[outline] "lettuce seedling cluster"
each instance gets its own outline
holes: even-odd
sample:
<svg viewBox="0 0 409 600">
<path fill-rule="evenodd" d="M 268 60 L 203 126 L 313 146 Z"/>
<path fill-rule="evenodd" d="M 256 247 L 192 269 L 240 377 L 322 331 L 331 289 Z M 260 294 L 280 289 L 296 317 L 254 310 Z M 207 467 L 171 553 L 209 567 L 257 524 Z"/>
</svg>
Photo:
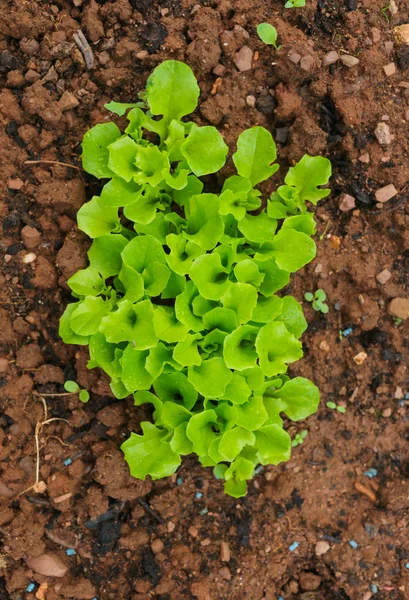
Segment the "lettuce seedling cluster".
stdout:
<svg viewBox="0 0 409 600">
<path fill-rule="evenodd" d="M 112 393 L 119 399 L 133 394 L 135 405 L 152 404 L 153 422 L 141 422 L 141 433 L 133 433 L 121 446 L 133 476 L 142 479 L 149 475 L 153 480 L 174 474 L 184 455 L 195 453 L 204 467 L 214 467 L 215 476 L 224 479 L 227 494 L 242 497 L 257 465 L 277 464 L 290 458 L 291 439 L 283 427 L 282 413 L 295 422 L 315 412 L 319 402 L 319 391 L 308 379 L 287 376 L 287 366 L 303 356 L 300 337 L 307 327 L 301 306 L 291 295 L 277 296 L 277 292 L 288 284 L 291 275 L 313 259 L 316 251 L 312 236 L 315 231 L 313 214 L 307 212 L 306 200 L 314 204 L 330 192 L 319 187 L 328 182 L 332 169 L 327 158 L 306 156 L 286 174 L 285 180 L 262 209 L 260 185 L 277 171 L 275 143 L 267 129 L 256 126 L 241 133 L 233 159 L 237 173 L 226 179 L 219 194 L 207 192 L 200 177 L 218 172 L 224 166 L 229 149 L 215 127 L 203 126 L 182 119 L 196 108 L 200 91 L 190 67 L 178 61 L 165 61 L 149 77 L 143 99 L 145 107 L 110 103 L 108 109 L 121 115 L 130 108 L 124 134 L 112 121 L 97 125 L 84 134 L 82 159 L 84 169 L 98 178 L 107 179 L 101 193 L 82 206 L 78 213 L 78 226 L 93 240 L 88 253 L 89 266 L 73 275 L 67 282 L 77 300 L 67 306 L 60 322 L 60 335 L 66 343 L 89 345 L 89 368 L 100 367 L 110 376 Z"/>
</svg>

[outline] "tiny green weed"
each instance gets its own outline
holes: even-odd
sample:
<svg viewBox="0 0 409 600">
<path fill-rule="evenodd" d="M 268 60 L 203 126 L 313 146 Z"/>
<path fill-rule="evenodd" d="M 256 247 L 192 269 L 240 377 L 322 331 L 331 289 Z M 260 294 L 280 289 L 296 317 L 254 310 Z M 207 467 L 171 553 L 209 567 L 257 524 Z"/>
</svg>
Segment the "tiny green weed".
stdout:
<svg viewBox="0 0 409 600">
<path fill-rule="evenodd" d="M 257 32 L 259 37 L 264 43 L 268 45 L 272 45 L 277 51 L 281 48 L 281 45 L 277 45 L 277 39 L 278 35 L 277 31 L 275 27 L 268 23 L 260 23 L 257 28 Z"/>
<path fill-rule="evenodd" d="M 307 292 L 304 296 L 305 300 L 312 303 L 312 306 L 315 311 L 320 312 L 324 314 L 328 313 L 329 308 L 325 301 L 327 297 L 325 291 L 321 289 L 317 289 L 315 293 Z"/>
<path fill-rule="evenodd" d="M 306 0 L 288 0 L 285 5 L 285 8 L 297 8 L 304 7 L 306 4 Z"/>
<path fill-rule="evenodd" d="M 326 405 L 327 407 L 333 410 L 337 410 L 339 412 L 343 414 L 346 413 L 346 408 L 342 406 L 337 405 L 335 402 L 330 401 L 326 403 Z"/>
<path fill-rule="evenodd" d="M 64 388 L 67 392 L 72 393 L 78 393 L 80 401 L 84 403 L 88 402 L 88 401 L 90 397 L 89 392 L 85 389 L 81 389 L 80 387 L 75 381 L 71 380 L 67 380 L 64 384 Z"/>
<path fill-rule="evenodd" d="M 307 436 L 308 435 L 308 431 L 306 430 L 302 430 L 301 432 L 297 433 L 291 443 L 291 447 L 295 447 L 302 444 Z"/>
</svg>

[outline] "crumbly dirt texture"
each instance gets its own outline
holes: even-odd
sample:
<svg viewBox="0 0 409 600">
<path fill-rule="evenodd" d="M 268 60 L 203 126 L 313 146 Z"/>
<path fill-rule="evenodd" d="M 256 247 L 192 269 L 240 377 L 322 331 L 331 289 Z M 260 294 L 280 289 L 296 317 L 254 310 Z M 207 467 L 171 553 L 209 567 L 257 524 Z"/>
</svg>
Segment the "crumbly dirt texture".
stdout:
<svg viewBox="0 0 409 600">
<path fill-rule="evenodd" d="M 305 9 L 284 10 L 284 0 L 53 0 L 0 0 L 1 269 L 0 274 L 0 599 L 91 600 L 274 600 L 280 596 L 286 600 L 403 600 L 409 598 L 409 490 L 408 321 L 395 318 L 387 311 L 392 298 L 408 298 L 409 255 L 408 202 L 409 49 L 394 43 L 393 27 L 409 22 L 408 2 L 397 0 L 387 9 L 385 0 L 308 0 Z M 89 127 L 110 117 L 102 106 L 111 99 L 134 102 L 152 68 L 169 57 L 186 61 L 195 71 L 202 93 L 195 120 L 218 127 L 233 151 L 236 138 L 244 128 L 260 123 L 277 138 L 281 173 L 305 153 L 327 155 L 333 163 L 332 195 L 318 207 L 318 257 L 293 279 L 288 291 L 302 301 L 304 292 L 325 289 L 331 311 L 323 316 L 304 302 L 310 327 L 304 337 L 305 357 L 291 372 L 312 378 L 323 392 L 319 413 L 302 423 L 288 425 L 292 435 L 306 428 L 309 434 L 287 464 L 262 470 L 250 484 L 247 498 L 238 500 L 223 495 L 222 484 L 192 458 L 186 459 L 176 477 L 152 483 L 131 480 L 118 446 L 150 411 L 113 398 L 103 374 L 86 370 L 87 350 L 64 345 L 58 338 L 58 319 L 70 297 L 66 279 L 84 265 L 88 239 L 74 225 L 77 208 L 101 188 L 80 169 L 81 137 Z M 83 406 L 75 396 L 46 397 L 50 418 L 66 419 L 45 425 L 40 434 L 41 479 L 48 486 L 43 495 L 27 489 L 35 480 L 35 426 L 45 418 L 38 393 L 63 393 L 63 381 L 72 378 L 91 391 L 91 401 Z M 280 52 L 260 43 L 255 27 L 266 20 L 278 28 Z M 94 67 L 89 69 L 72 35 L 81 28 L 94 54 Z M 34 558 L 44 554 L 53 577 L 33 571 Z M 374 193 L 393 183 L 397 195 L 381 203 Z M 344 193 L 355 198 L 355 208 L 341 212 L 339 205 Z M 345 415 L 326 406 L 329 400 L 346 407 Z M 394 301 L 403 317 L 408 315 L 407 302 Z M 26 225 L 40 233 L 27 235 Z M 34 592 L 24 591 L 33 582 Z"/>
</svg>

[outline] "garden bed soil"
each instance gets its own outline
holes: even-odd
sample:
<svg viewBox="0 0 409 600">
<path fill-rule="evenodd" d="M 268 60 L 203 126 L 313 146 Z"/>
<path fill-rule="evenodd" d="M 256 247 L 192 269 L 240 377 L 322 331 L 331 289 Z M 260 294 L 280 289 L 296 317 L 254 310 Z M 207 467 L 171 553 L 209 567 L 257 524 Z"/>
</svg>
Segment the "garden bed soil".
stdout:
<svg viewBox="0 0 409 600">
<path fill-rule="evenodd" d="M 409 548 L 408 539 L 409 475 L 408 346 L 408 322 L 394 319 L 387 310 L 392 298 L 407 298 L 409 270 L 408 190 L 409 52 L 393 43 L 393 27 L 409 21 L 407 2 L 396 0 L 398 11 L 393 16 L 383 0 L 308 0 L 305 9 L 286 10 L 279 0 L 174 0 L 38 1 L 0 0 L 1 213 L 3 234 L 1 242 L 0 378 L 0 599 L 193 600 L 272 600 L 280 596 L 286 600 L 409 599 Z M 247 498 L 237 500 L 224 495 L 221 481 L 188 457 L 175 477 L 156 482 L 131 480 L 118 446 L 150 412 L 113 398 L 104 375 L 86 369 L 87 349 L 65 346 L 58 337 L 58 320 L 70 296 L 65 280 L 85 264 L 88 241 L 75 227 L 75 211 L 101 184 L 80 170 L 81 137 L 89 127 L 109 118 L 102 105 L 111 99 L 134 102 L 154 66 L 168 58 L 184 60 L 195 70 L 202 93 L 196 121 L 217 126 L 232 149 L 240 131 L 257 123 L 270 129 L 277 140 L 281 172 L 305 153 L 327 155 L 333 163 L 332 195 L 317 208 L 318 254 L 314 262 L 293 277 L 289 291 L 301 301 L 305 292 L 322 288 L 328 293 L 330 312 L 324 316 L 304 302 L 310 328 L 304 337 L 305 357 L 290 372 L 312 378 L 323 392 L 319 413 L 302 423 L 288 425 L 291 435 L 308 428 L 308 436 L 287 464 L 265 468 L 252 480 Z M 83 406 L 75 396 L 44 396 L 51 422 L 40 430 L 40 478 L 48 486 L 43 494 L 25 490 L 35 482 L 35 428 L 45 417 L 40 394 L 61 393 L 65 379 L 74 379 L 91 391 L 91 401 Z M 254 30 L 264 20 L 277 26 L 281 51 L 262 45 Z M 91 45 L 96 65 L 88 70 L 72 35 L 80 28 Z M 58 578 L 37 574 L 30 559 L 45 553 Z M 377 202 L 373 193 L 391 183 L 399 193 L 383 204 Z M 348 58 L 328 66 L 321 61 L 331 51 L 360 58 L 355 67 Z M 381 146 L 374 133 L 379 122 L 390 127 L 390 144 Z M 355 208 L 344 213 L 338 206 L 343 193 L 355 197 Z M 328 400 L 346 407 L 345 415 L 326 406 Z M 396 72 L 388 77 L 383 68 L 393 62 Z M 243 58 L 251 59 L 250 70 L 241 71 Z"/>
</svg>

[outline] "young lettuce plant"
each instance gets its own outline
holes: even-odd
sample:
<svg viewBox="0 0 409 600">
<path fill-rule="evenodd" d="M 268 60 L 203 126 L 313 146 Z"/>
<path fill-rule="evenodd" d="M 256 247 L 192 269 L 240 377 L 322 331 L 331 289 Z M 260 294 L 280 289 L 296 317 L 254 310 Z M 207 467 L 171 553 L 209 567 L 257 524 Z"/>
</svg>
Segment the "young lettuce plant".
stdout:
<svg viewBox="0 0 409 600">
<path fill-rule="evenodd" d="M 200 127 L 184 118 L 196 109 L 200 90 L 189 66 L 176 61 L 164 61 L 149 77 L 144 98 L 147 107 L 133 106 L 127 115 L 128 123 L 124 133 L 112 122 L 97 125 L 84 134 L 82 166 L 94 176 L 106 180 L 100 195 L 95 196 L 78 211 L 78 226 L 93 240 L 88 252 L 89 266 L 73 275 L 68 282 L 76 301 L 68 305 L 60 321 L 60 335 L 66 343 L 89 345 L 89 368 L 100 367 L 110 376 L 112 393 L 119 399 L 133 394 L 135 405 L 152 404 L 153 422 L 141 422 L 141 433 L 134 433 L 121 445 L 132 475 L 140 479 L 170 477 L 178 468 L 184 455 L 195 453 L 204 467 L 214 467 L 215 476 L 225 480 L 225 492 L 235 497 L 243 496 L 257 465 L 277 464 L 290 458 L 291 439 L 283 426 L 283 415 L 296 422 L 316 412 L 320 397 L 317 387 L 304 377 L 289 378 L 287 368 L 304 355 L 299 339 L 307 326 L 300 304 L 293 297 L 277 295 L 293 274 L 315 257 L 313 214 L 307 212 L 306 200 L 313 204 L 330 193 L 318 187 L 328 182 L 332 167 L 326 158 L 306 156 L 286 174 L 285 182 L 262 208 L 260 185 L 277 171 L 275 143 L 267 129 L 257 126 L 240 134 L 233 160 L 237 173 L 226 179 L 219 194 L 207 192 L 201 177 L 217 172 L 224 166 L 229 149 L 215 127 Z M 122 115 L 130 106 L 110 103 L 109 110 Z"/>
</svg>

